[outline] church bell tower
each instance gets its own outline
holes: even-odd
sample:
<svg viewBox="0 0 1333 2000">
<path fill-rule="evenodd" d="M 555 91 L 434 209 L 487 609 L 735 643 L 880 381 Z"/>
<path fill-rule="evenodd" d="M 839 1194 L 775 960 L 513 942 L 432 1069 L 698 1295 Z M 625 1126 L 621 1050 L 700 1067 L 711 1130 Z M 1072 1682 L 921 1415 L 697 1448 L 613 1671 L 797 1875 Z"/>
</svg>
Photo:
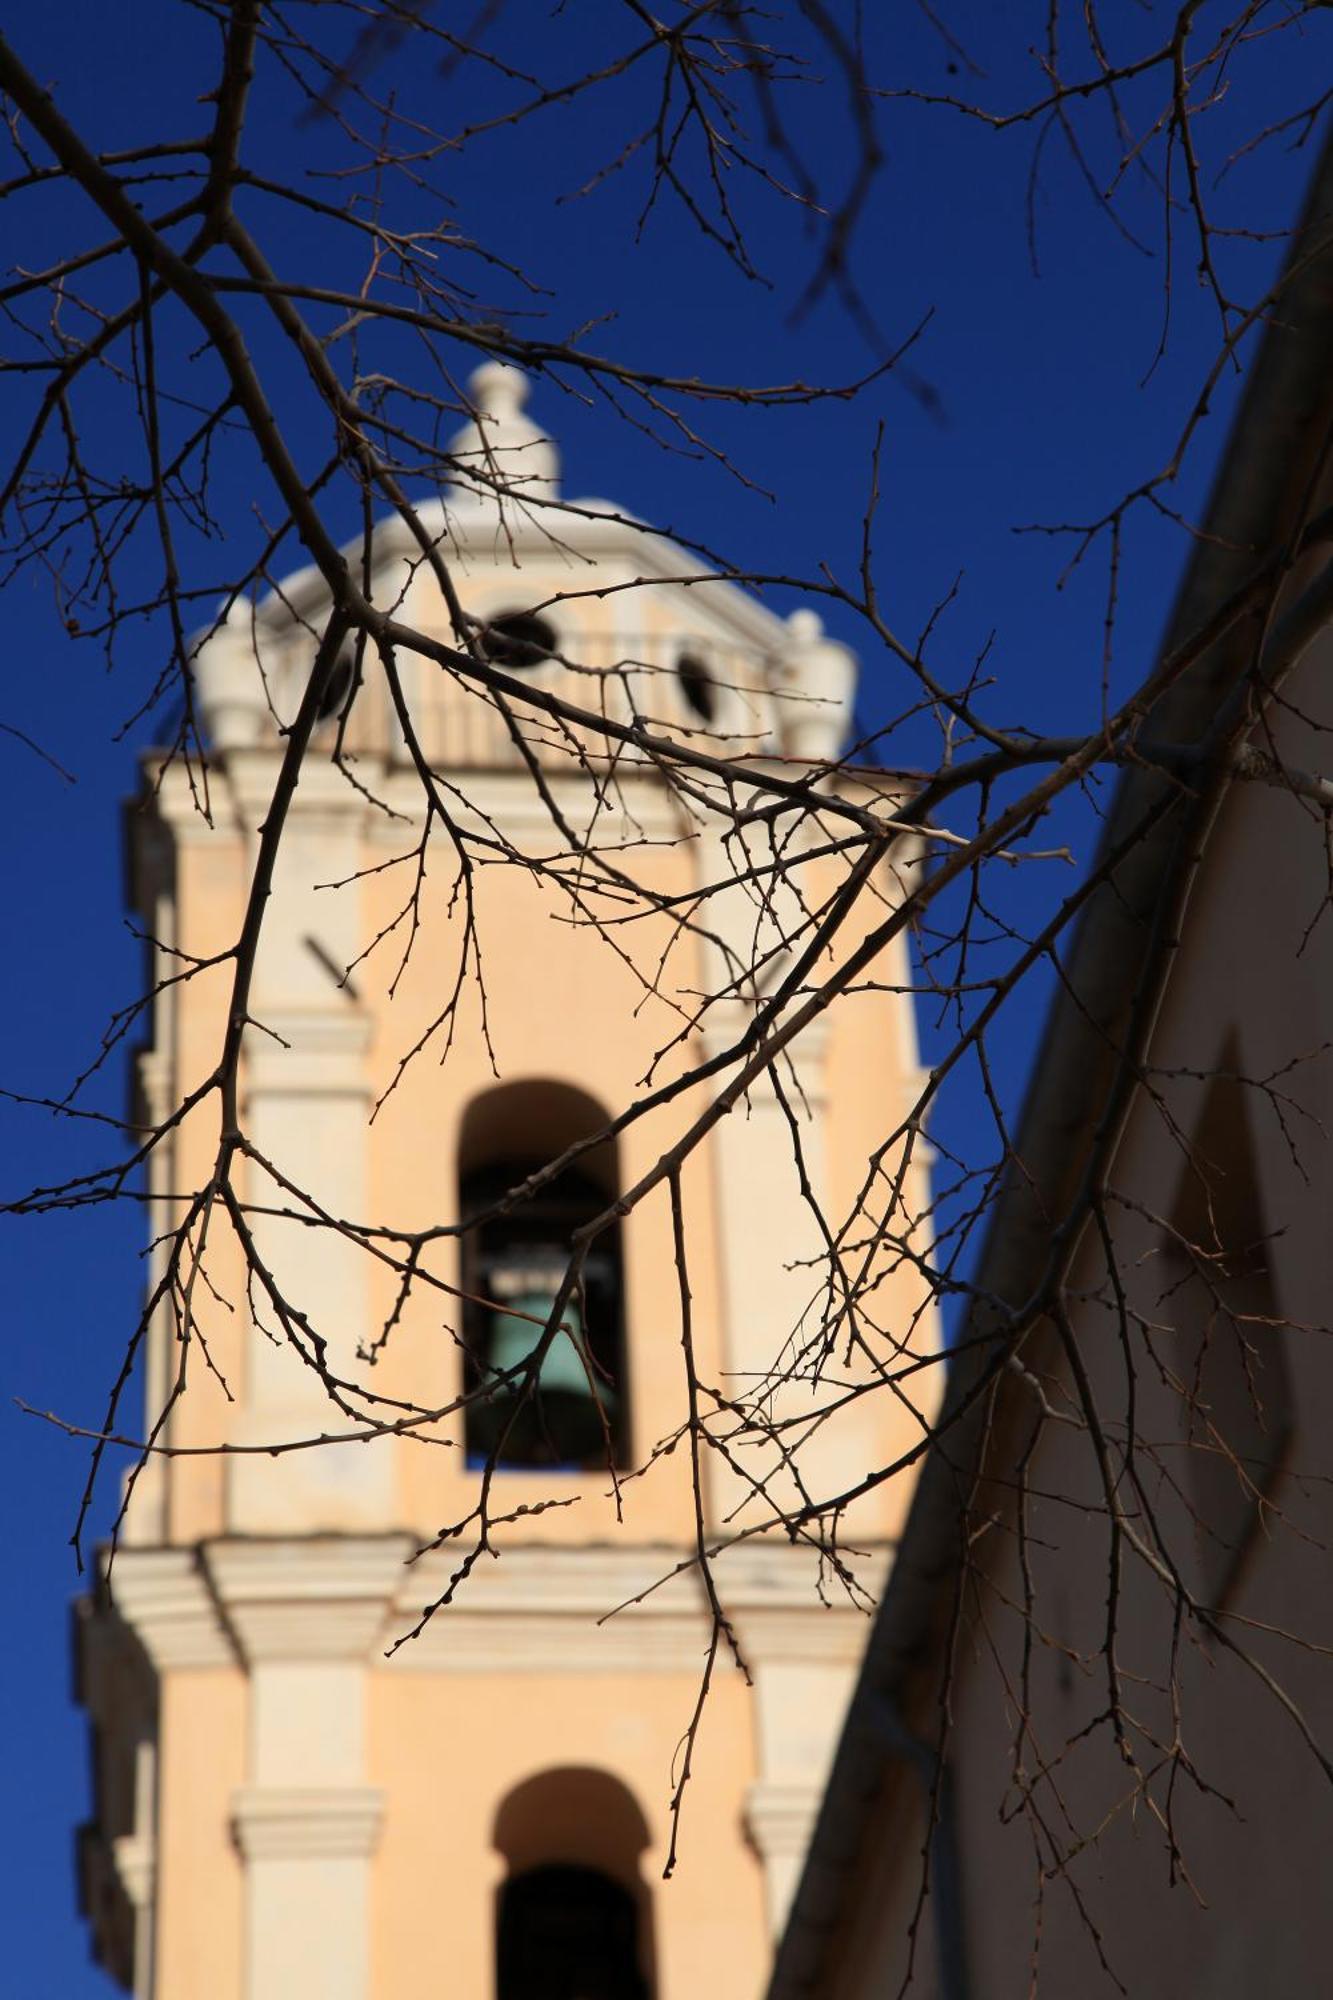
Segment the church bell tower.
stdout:
<svg viewBox="0 0 1333 2000">
<path fill-rule="evenodd" d="M 548 693 L 747 765 L 873 799 L 871 781 L 828 775 L 849 730 L 856 663 L 806 609 L 785 619 L 604 501 L 560 506 L 556 449 L 527 414 L 525 379 L 496 363 L 476 374 L 453 490 L 422 513 L 490 662 L 533 693 L 497 699 L 421 654 L 398 656 L 411 740 L 371 658 L 342 665 L 292 799 L 258 947 L 243 1046 L 239 1217 L 214 1214 L 182 1333 L 169 1247 L 217 1155 L 216 1103 L 185 1116 L 152 1156 L 152 1288 L 166 1287 L 145 1334 L 146 1421 L 158 1445 L 133 1482 L 118 1544 L 78 1619 L 78 1679 L 94 1734 L 95 1818 L 80 1836 L 81 1894 L 98 1956 L 139 2000 L 673 2000 L 757 1997 L 803 1851 L 867 1624 L 810 1542 L 765 1525 L 764 1481 L 835 1494 L 909 1449 L 921 1426 L 893 1393 L 869 1395 L 803 1426 L 812 1387 L 769 1378 L 818 1323 L 820 1241 L 809 1192 L 839 1217 L 854 1209 L 870 1155 L 908 1110 L 919 1086 L 905 947 L 891 943 L 871 980 L 802 1031 L 782 1077 L 760 1077 L 684 1163 L 677 1226 L 665 1183 L 598 1232 L 525 1398 L 515 1393 L 551 1317 L 577 1231 L 637 1187 L 726 1075 L 654 1115 L 606 1128 L 650 1088 L 734 1047 L 784 946 L 779 896 L 760 908 L 740 860 L 777 836 L 671 781 L 651 758 L 551 716 Z M 329 613 L 322 576 L 306 570 L 219 622 L 196 654 L 197 695 L 210 745 L 206 777 L 152 756 L 129 821 L 134 902 L 157 953 L 152 1045 L 138 1058 L 142 1116 L 158 1123 L 214 1069 L 228 1027 L 229 969 L 286 740 Z M 375 531 L 368 589 L 402 624 L 456 643 L 436 570 L 396 519 Z M 718 1637 L 700 1570 L 679 1281 L 686 1244 L 694 1372 L 716 1399 L 697 1476 L 714 1578 L 749 1679 Z M 847 1527 L 867 1589 L 878 1588 L 903 1506 L 892 1484 L 866 1499 Z M 874 1321 L 927 1353 L 932 1333 L 910 1257 L 876 1283 Z M 670 1878 L 671 1801 L 711 1649 L 714 1654 Z M 817 896 L 828 830 L 783 830 Z M 910 1159 L 898 1175 L 904 1213 L 925 1214 L 924 1169 Z M 876 914 L 904 888 L 892 848 L 881 867 Z M 653 893 L 643 912 L 615 887 L 620 865 Z"/>
</svg>

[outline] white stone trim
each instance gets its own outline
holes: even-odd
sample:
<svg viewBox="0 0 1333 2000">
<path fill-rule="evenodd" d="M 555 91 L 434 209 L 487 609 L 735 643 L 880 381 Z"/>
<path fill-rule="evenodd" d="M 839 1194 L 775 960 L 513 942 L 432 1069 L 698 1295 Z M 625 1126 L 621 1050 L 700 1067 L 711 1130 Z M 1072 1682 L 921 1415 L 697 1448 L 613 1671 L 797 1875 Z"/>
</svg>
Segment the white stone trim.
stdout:
<svg viewBox="0 0 1333 2000">
<path fill-rule="evenodd" d="M 306 829 L 317 828 L 322 821 L 333 831 L 341 831 L 350 822 L 365 823 L 374 809 L 335 766 L 317 755 L 307 756 L 302 765 L 300 784 L 289 807 L 293 818 L 299 817 Z M 285 740 L 275 735 L 251 748 L 230 750 L 226 759 L 226 777 L 231 787 L 241 825 L 257 828 L 265 816 L 285 750 Z M 383 781 L 384 758 L 374 750 L 357 751 L 357 776 L 373 790 Z"/>
<path fill-rule="evenodd" d="M 729 1604 L 723 1600 L 732 1615 L 741 1649 L 748 1661 L 784 1660 L 856 1668 L 864 1654 L 870 1628 L 866 1615 L 851 1607 L 832 1608 L 815 1602 L 778 1609 L 753 1610 Z"/>
<path fill-rule="evenodd" d="M 456 1558 L 442 1550 L 409 1564 L 416 1543 L 406 1534 L 219 1539 L 192 1550 L 135 1548 L 118 1551 L 112 1573 L 112 1600 L 159 1672 L 275 1660 L 361 1660 L 374 1665 L 447 1586 Z M 458 1598 L 386 1662 L 396 1670 L 443 1672 L 523 1672 L 535 1657 L 552 1672 L 696 1671 L 708 1638 L 708 1614 L 698 1577 L 690 1570 L 671 1575 L 687 1551 L 667 1545 L 568 1547 L 527 1544 L 477 1568 Z M 853 1665 L 864 1647 L 867 1615 L 852 1605 L 819 1602 L 816 1564 L 808 1550 L 746 1544 L 717 1558 L 718 1590 L 751 1665 L 774 1659 Z M 868 1569 L 877 1584 L 886 1556 L 878 1551 Z"/>
<path fill-rule="evenodd" d="M 232 830 L 218 809 L 222 799 L 221 777 L 215 762 L 209 761 L 212 819 L 205 818 L 201 805 L 201 791 L 197 784 L 198 765 L 188 768 L 185 760 L 174 758 L 166 760 L 150 755 L 143 766 L 153 793 L 156 811 L 164 823 L 171 827 L 173 842 L 184 846 L 224 841 L 232 836 Z"/>
<path fill-rule="evenodd" d="M 369 1858 L 377 1849 L 384 1816 L 384 1793 L 370 1786 L 273 1788 L 254 1786 L 238 1789 L 232 1799 L 232 1833 L 239 1852 L 249 1862 L 277 1859 Z"/>
<path fill-rule="evenodd" d="M 136 1634 L 157 1672 L 226 1666 L 235 1662 L 235 1651 L 206 1577 L 192 1548 L 120 1548 L 109 1567 L 107 1583 L 113 1607 Z"/>
<path fill-rule="evenodd" d="M 622 769 L 613 796 L 604 792 L 605 759 L 593 761 L 589 771 L 575 776 L 548 770 L 543 773 L 550 793 L 567 820 L 580 833 L 592 822 L 593 852 L 614 856 L 621 848 L 648 840 L 678 840 L 691 832 L 671 791 L 657 778 Z M 550 812 L 526 768 L 460 767 L 449 772 L 461 795 L 451 800 L 451 813 L 461 829 L 479 834 L 492 832 L 491 821 L 499 821 L 516 847 L 549 848 L 554 829 Z M 366 838 L 376 846 L 396 850 L 408 843 L 424 812 L 423 792 L 414 769 L 404 769 L 390 775 L 381 793 L 396 817 L 378 816 L 365 827 Z"/>
<path fill-rule="evenodd" d="M 246 1039 L 246 1093 L 271 1093 L 284 1097 L 331 1095 L 361 1097 L 368 1106 L 373 1095 L 363 1062 L 373 1038 L 373 1025 L 367 1016 L 354 1009 L 347 995 L 330 989 L 330 1001 L 319 1008 L 265 1008 L 262 1019 L 267 1033 L 251 1032 Z"/>
<path fill-rule="evenodd" d="M 545 509 L 506 504 L 504 536 L 497 537 L 495 507 L 490 498 L 452 491 L 447 499 L 425 502 L 417 516 L 433 539 L 439 539 L 468 582 L 520 571 L 536 558 L 549 559 L 552 553 L 551 514 Z M 699 558 L 614 503 L 597 496 L 580 496 L 560 513 L 557 532 L 558 551 L 572 551 L 590 566 L 620 558 L 645 585 L 665 585 L 673 597 L 679 595 L 678 578 L 698 578 L 703 568 Z M 723 577 L 689 585 L 689 602 L 704 606 L 710 619 L 761 651 L 780 652 L 785 634 L 785 622 L 758 599 Z M 283 581 L 283 603 L 268 613 L 272 617 L 301 617 L 314 624 L 327 596 L 327 583 L 313 564 Z M 390 514 L 375 524 L 372 559 L 375 578 L 383 567 L 406 556 L 419 561 L 418 546 L 398 516 Z M 362 542 L 348 543 L 345 553 L 359 565 Z M 270 597 L 261 608 L 260 619 L 274 602 Z"/>
<path fill-rule="evenodd" d="M 709 1614 L 699 1578 L 692 1570 L 671 1574 L 687 1552 L 667 1546 L 569 1548 L 527 1545 L 475 1570 L 455 1602 L 437 1611 L 420 1634 L 391 1655 L 394 1670 L 469 1673 L 523 1672 L 534 1658 L 549 1672 L 697 1672 L 709 1637 Z M 826 1605 L 818 1599 L 816 1566 L 808 1551 L 776 1545 L 747 1547 L 719 1558 L 715 1573 L 722 1604 L 735 1623 L 743 1652 L 751 1666 L 773 1658 L 853 1666 L 861 1657 L 868 1629 L 865 1612 L 851 1605 Z M 394 1636 L 408 1629 L 447 1586 L 457 1558 L 442 1550 L 405 1569 L 393 1608 Z"/>
<path fill-rule="evenodd" d="M 158 1046 L 139 1050 L 134 1057 L 136 1078 L 150 1119 L 156 1124 L 164 1124 L 171 1108 L 174 1073 L 174 1062 L 171 1054 Z"/>
<path fill-rule="evenodd" d="M 513 1546 L 475 1568 L 457 1602 L 477 1611 L 585 1612 L 598 1618 L 658 1583 L 643 1608 L 658 1616 L 666 1605 L 675 1610 L 700 1600 L 697 1580 L 689 1569 L 663 1583 L 690 1552 L 669 1544 L 627 1543 L 618 1545 L 567 1546 L 530 1543 Z M 395 1610 L 412 1613 L 438 1595 L 457 1566 L 457 1552 L 447 1548 L 429 1553 L 406 1569 L 395 1599 Z"/>
<path fill-rule="evenodd" d="M 111 1843 L 111 1856 L 116 1875 L 131 1905 L 136 1912 L 146 1909 L 150 1904 L 154 1892 L 156 1867 L 154 1843 L 150 1835 L 135 1833 L 116 1837 Z"/>
<path fill-rule="evenodd" d="M 683 1617 L 651 1618 L 626 1613 L 600 1626 L 593 1614 L 550 1614 L 529 1616 L 473 1612 L 447 1607 L 436 1613 L 424 1630 L 392 1653 L 384 1664 L 394 1671 L 493 1675 L 530 1672 L 538 1663 L 543 1674 L 698 1673 L 704 1664 L 709 1631 L 703 1611 Z M 399 1631 L 410 1629 L 405 1619 Z"/>
<path fill-rule="evenodd" d="M 824 1610 L 819 1594 L 822 1585 L 829 1611 L 839 1616 L 847 1606 L 840 1598 L 842 1587 L 812 1546 L 754 1539 L 725 1550 L 717 1559 L 715 1573 L 732 1606 L 775 1608 L 815 1604 Z M 892 1551 L 888 1543 L 865 1544 L 858 1552 L 860 1562 L 848 1565 L 857 1568 L 862 1586 L 872 1594 L 886 1579 Z M 861 1617 L 873 1611 L 873 1602 L 863 1606 Z"/>
<path fill-rule="evenodd" d="M 775 1940 L 781 1936 L 817 1817 L 822 1793 L 820 1785 L 781 1783 L 760 1779 L 751 1786 L 746 1801 L 745 1821 L 747 1832 L 763 1864 L 766 1902 L 770 1931 Z"/>
<path fill-rule="evenodd" d="M 203 1555 L 215 1590 L 248 1661 L 295 1659 L 367 1659 L 385 1643 L 386 1624 L 402 1567 L 413 1546 L 409 1538 L 397 1535 L 380 1537 L 332 1536 L 315 1539 L 229 1540 L 207 1544 Z"/>
<path fill-rule="evenodd" d="M 763 1860 L 804 1856 L 820 1805 L 821 1789 L 817 1784 L 777 1783 L 760 1779 L 751 1785 L 746 1799 L 745 1820 L 748 1832 Z"/>
</svg>

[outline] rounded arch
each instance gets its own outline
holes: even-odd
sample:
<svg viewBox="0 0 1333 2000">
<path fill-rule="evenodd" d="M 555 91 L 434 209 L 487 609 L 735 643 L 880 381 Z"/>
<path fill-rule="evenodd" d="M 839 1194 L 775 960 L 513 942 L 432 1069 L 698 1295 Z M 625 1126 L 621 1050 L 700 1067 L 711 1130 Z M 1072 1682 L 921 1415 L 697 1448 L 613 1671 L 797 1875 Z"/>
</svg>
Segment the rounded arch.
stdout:
<svg viewBox="0 0 1333 2000">
<path fill-rule="evenodd" d="M 594 1138 L 609 1123 L 605 1109 L 583 1089 L 548 1077 L 496 1085 L 469 1102 L 460 1125 L 457 1157 L 463 1333 L 468 1397 L 464 1438 L 471 1463 L 592 1469 L 607 1462 L 626 1464 L 630 1436 L 621 1231 L 617 1221 L 599 1230 L 581 1263 L 581 1284 L 564 1304 L 553 1339 L 545 1333 L 567 1272 L 576 1233 L 613 1204 L 620 1190 L 616 1141 L 602 1138 L 556 1176 L 521 1195 L 516 1192 L 579 1140 Z M 538 1345 L 544 1350 L 534 1381 L 530 1360 Z"/>
<path fill-rule="evenodd" d="M 650 1831 L 640 1806 L 627 1786 L 611 1773 L 597 1767 L 571 1766 L 551 1768 L 520 1783 L 501 1801 L 494 1823 L 491 1842 L 514 1874 L 557 1860 L 594 1868 L 633 1890 L 640 1882 L 641 1857 L 651 1843 Z"/>
<path fill-rule="evenodd" d="M 629 1789 L 611 1773 L 593 1766 L 548 1769 L 516 1786 L 500 1804 L 492 1831 L 493 1843 L 506 1864 L 506 1875 L 496 1895 L 497 2000 L 652 2000 L 655 1971 L 652 1900 L 640 1861 L 651 1840 L 643 1812 Z"/>
<path fill-rule="evenodd" d="M 459 1166 L 460 1176 L 513 1161 L 528 1161 L 531 1168 L 550 1162 L 579 1140 L 592 1137 L 610 1122 L 610 1114 L 596 1098 L 577 1086 L 549 1077 L 533 1077 L 494 1085 L 473 1097 L 464 1110 L 459 1135 Z M 613 1200 L 618 1191 L 618 1148 L 614 1137 L 593 1147 L 578 1161 L 578 1169 Z"/>
</svg>

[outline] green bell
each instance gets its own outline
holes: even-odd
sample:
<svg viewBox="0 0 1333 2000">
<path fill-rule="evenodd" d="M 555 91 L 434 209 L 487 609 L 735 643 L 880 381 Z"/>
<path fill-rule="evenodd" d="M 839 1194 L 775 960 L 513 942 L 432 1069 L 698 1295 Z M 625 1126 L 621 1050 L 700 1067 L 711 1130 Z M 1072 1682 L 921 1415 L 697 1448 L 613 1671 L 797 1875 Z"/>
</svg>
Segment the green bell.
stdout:
<svg viewBox="0 0 1333 2000">
<path fill-rule="evenodd" d="M 606 1453 L 606 1430 L 614 1431 L 619 1402 L 614 1390 L 598 1378 L 595 1392 L 584 1358 L 586 1339 L 577 1300 L 568 1300 L 542 1360 L 535 1389 L 516 1411 L 513 1404 L 526 1385 L 521 1370 L 543 1338 L 558 1292 L 559 1276 L 533 1272 L 493 1271 L 490 1287 L 506 1306 L 492 1313 L 486 1343 L 486 1374 L 492 1385 L 489 1395 L 474 1408 L 470 1427 L 474 1447 L 486 1455 L 503 1439 L 502 1464 L 586 1464 L 600 1461 Z M 496 1375 L 509 1375 L 508 1381 L 495 1382 Z"/>
<path fill-rule="evenodd" d="M 511 1299 L 508 1310 L 493 1315 L 488 1343 L 487 1366 L 497 1374 L 520 1369 L 541 1339 L 555 1302 L 555 1293 L 532 1290 Z M 570 1298 L 563 1311 L 561 1327 L 557 1330 L 542 1360 L 539 1375 L 540 1394 L 562 1393 L 591 1398 L 588 1374 L 579 1351 L 584 1339 L 578 1303 Z M 512 1386 L 516 1390 L 522 1386 L 522 1377 L 515 1375 Z"/>
</svg>

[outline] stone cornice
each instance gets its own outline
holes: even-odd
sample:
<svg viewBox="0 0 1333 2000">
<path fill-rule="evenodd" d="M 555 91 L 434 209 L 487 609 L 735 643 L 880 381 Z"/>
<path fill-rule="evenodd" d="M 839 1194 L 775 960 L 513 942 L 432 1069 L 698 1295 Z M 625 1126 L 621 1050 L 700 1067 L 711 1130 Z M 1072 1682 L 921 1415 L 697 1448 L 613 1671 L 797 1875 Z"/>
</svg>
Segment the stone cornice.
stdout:
<svg viewBox="0 0 1333 2000">
<path fill-rule="evenodd" d="M 247 1787 L 232 1794 L 232 1832 L 237 1848 L 246 1860 L 273 1859 L 367 1858 L 376 1852 L 384 1813 L 384 1793 L 372 1786 L 342 1787 Z"/>
<path fill-rule="evenodd" d="M 170 1052 L 154 1045 L 136 1051 L 134 1059 L 136 1077 L 150 1120 L 158 1124 L 165 1123 L 172 1104 L 172 1089 L 174 1078 L 174 1063 Z"/>
<path fill-rule="evenodd" d="M 836 1580 L 822 1575 L 817 1553 L 805 1548 L 754 1542 L 732 1549 L 719 1559 L 715 1574 L 721 1596 L 735 1623 L 744 1652 L 756 1661 L 772 1658 L 822 1663 L 858 1664 L 863 1651 L 873 1605 L 851 1603 Z M 890 1562 L 890 1550 L 884 1545 L 866 1548 L 857 1566 L 862 1587 L 877 1598 Z"/>
<path fill-rule="evenodd" d="M 818 1783 L 802 1784 L 780 1783 L 761 1780 L 751 1786 L 746 1801 L 746 1825 L 755 1846 L 764 1859 L 779 1856 L 800 1856 L 804 1854 L 822 1797 L 822 1788 Z"/>
<path fill-rule="evenodd" d="M 191 1548 L 122 1548 L 117 1552 L 106 1583 L 115 1610 L 138 1637 L 158 1674 L 185 1668 L 212 1668 L 231 1665 L 237 1656 L 196 1551 Z"/>
<path fill-rule="evenodd" d="M 218 791 L 223 782 L 220 771 L 211 764 L 207 772 L 212 818 L 205 818 L 203 810 L 203 788 L 197 763 L 191 771 L 177 758 L 163 764 L 157 755 L 150 755 L 143 765 L 147 781 L 153 792 L 156 813 L 163 823 L 170 827 L 173 840 L 179 844 L 212 842 L 231 837 L 233 832 L 227 815 L 219 811 L 222 801 Z"/>
<path fill-rule="evenodd" d="M 439 1611 L 420 1633 L 394 1652 L 386 1663 L 393 1671 L 494 1675 L 529 1671 L 537 1662 L 547 1674 L 698 1673 L 704 1661 L 709 1630 L 702 1610 L 646 1616 L 641 1609 L 623 1612 L 601 1624 L 591 1611 L 566 1612 L 551 1610 L 530 1614 L 449 1606 Z M 398 1630 L 405 1631 L 412 1621 L 404 1617 Z"/>
<path fill-rule="evenodd" d="M 155 1883 L 156 1863 L 154 1844 L 149 1836 L 142 1834 L 128 1834 L 116 1838 L 111 1844 L 112 1863 L 120 1883 L 131 1905 L 137 1910 L 145 1909 L 151 1902 Z"/>
<path fill-rule="evenodd" d="M 715 1577 L 731 1608 L 769 1609 L 814 1607 L 816 1611 L 841 1615 L 850 1608 L 841 1597 L 841 1588 L 815 1549 L 778 1540 L 762 1541 L 755 1539 L 724 1550 L 715 1561 Z M 888 1543 L 863 1545 L 856 1567 L 863 1587 L 874 1593 L 883 1584 L 892 1553 Z M 863 1618 L 863 1611 L 851 1614 Z"/>
<path fill-rule="evenodd" d="M 208 1544 L 203 1555 L 220 1604 L 248 1660 L 367 1658 L 381 1642 L 387 1616 L 411 1542 L 405 1536 L 331 1536 L 314 1539 L 230 1540 Z"/>
<path fill-rule="evenodd" d="M 801 1604 L 759 1609 L 727 1604 L 741 1648 L 747 1660 L 756 1665 L 772 1660 L 855 1667 L 861 1659 L 869 1629 L 869 1616 L 850 1606 L 824 1606 L 813 1600 Z"/>
<path fill-rule="evenodd" d="M 268 1006 L 263 1011 L 263 1027 L 270 1032 L 248 1034 L 246 1045 L 248 1091 L 370 1097 L 363 1059 L 373 1039 L 373 1025 L 367 1016 L 351 1006 L 345 996 L 334 993 L 328 1006 L 297 1008 Z"/>
<path fill-rule="evenodd" d="M 303 760 L 300 782 L 292 798 L 289 813 L 308 824 L 324 821 L 336 829 L 366 822 L 375 808 L 351 785 L 341 771 L 315 751 Z M 285 750 L 285 739 L 275 739 L 252 748 L 231 750 L 226 758 L 225 775 L 234 796 L 242 824 L 256 827 L 266 814 Z M 358 777 L 373 790 L 383 781 L 383 759 L 369 752 L 357 752 Z"/>
<path fill-rule="evenodd" d="M 200 807 L 203 791 L 197 763 L 191 772 L 178 759 L 164 764 L 151 755 L 144 765 L 156 795 L 156 810 L 178 843 L 234 838 L 238 827 L 257 827 L 266 813 L 285 750 L 285 738 L 276 736 L 252 747 L 230 749 L 223 761 L 210 754 L 207 771 L 212 819 L 206 819 Z M 290 811 L 308 822 L 323 819 L 339 827 L 367 821 L 374 810 L 335 766 L 315 754 L 306 758 Z M 364 749 L 357 752 L 358 775 L 375 791 L 382 784 L 384 758 Z"/>
<path fill-rule="evenodd" d="M 613 799 L 603 790 L 604 768 L 597 764 L 576 776 L 548 771 L 544 775 L 549 792 L 570 823 L 579 830 L 595 812 L 592 850 L 614 856 L 621 847 L 649 840 L 677 840 L 689 831 L 672 791 L 654 774 L 619 768 Z M 525 766 L 511 769 L 460 768 L 448 774 L 460 791 L 450 807 L 460 829 L 491 833 L 491 821 L 497 821 L 515 845 L 548 848 L 555 831 L 549 810 Z M 396 816 L 379 815 L 367 822 L 366 835 L 376 846 L 402 847 L 409 827 L 418 827 L 425 807 L 422 789 L 415 770 L 404 767 L 390 772 L 380 794 Z"/>
<path fill-rule="evenodd" d="M 394 1642 L 446 1588 L 457 1558 L 442 1550 L 409 1565 L 416 1542 L 408 1535 L 224 1538 L 193 1548 L 122 1548 L 115 1558 L 113 1600 L 159 1673 L 271 1660 L 362 1660 L 378 1665 Z M 708 1614 L 698 1579 L 690 1569 L 672 1574 L 687 1552 L 668 1545 L 568 1547 L 526 1544 L 477 1567 L 456 1603 L 441 1610 L 389 1663 L 394 1671 L 524 1672 L 537 1657 L 552 1672 L 694 1671 L 708 1639 Z M 851 1665 L 864 1645 L 866 1616 L 851 1604 L 821 1604 L 810 1552 L 777 1545 L 744 1545 L 719 1556 L 714 1575 L 750 1665 L 782 1660 Z"/>
<path fill-rule="evenodd" d="M 528 1546 L 507 1551 L 499 1561 L 476 1569 L 458 1600 L 437 1612 L 418 1636 L 393 1654 L 391 1665 L 402 1671 L 466 1672 L 520 1670 L 536 1655 L 550 1672 L 696 1671 L 707 1643 L 710 1619 L 698 1578 L 690 1569 L 672 1575 L 685 1552 L 668 1546 L 566 1548 Z M 721 1556 L 715 1572 L 719 1592 L 752 1668 L 777 1659 L 853 1665 L 860 1657 L 867 1627 L 866 1614 L 850 1604 L 824 1604 L 818 1598 L 816 1565 L 805 1550 L 756 1544 Z M 394 1607 L 399 1630 L 408 1630 L 425 1606 L 442 1595 L 457 1560 L 440 1551 L 405 1571 Z"/>
</svg>

